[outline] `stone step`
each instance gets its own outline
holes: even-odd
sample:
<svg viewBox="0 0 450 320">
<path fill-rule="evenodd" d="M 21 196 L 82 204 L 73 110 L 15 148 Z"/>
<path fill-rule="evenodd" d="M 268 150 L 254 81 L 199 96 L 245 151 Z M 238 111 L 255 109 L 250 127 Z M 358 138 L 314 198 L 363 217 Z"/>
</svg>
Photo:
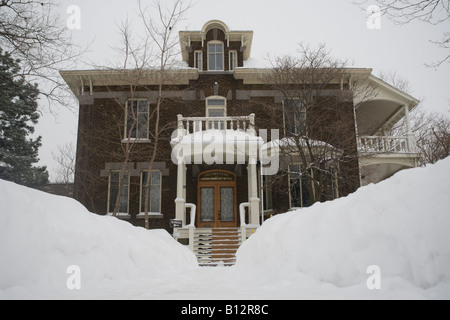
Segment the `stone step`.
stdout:
<svg viewBox="0 0 450 320">
<path fill-rule="evenodd" d="M 234 265 L 236 259 L 235 255 L 241 243 L 240 234 L 240 230 L 237 228 L 213 228 L 211 229 L 197 229 L 194 238 L 194 251 L 197 257 L 198 263 L 201 266 L 219 266 L 221 265 L 230 266 Z"/>
</svg>

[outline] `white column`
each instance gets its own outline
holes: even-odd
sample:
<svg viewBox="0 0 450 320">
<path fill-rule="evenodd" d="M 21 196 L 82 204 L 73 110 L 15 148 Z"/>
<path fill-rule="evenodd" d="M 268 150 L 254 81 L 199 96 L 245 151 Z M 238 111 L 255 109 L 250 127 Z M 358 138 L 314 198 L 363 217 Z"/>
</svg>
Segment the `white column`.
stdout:
<svg viewBox="0 0 450 320">
<path fill-rule="evenodd" d="M 412 153 L 416 153 L 416 140 L 414 135 L 412 131 L 411 123 L 410 119 L 409 108 L 406 104 L 404 107 L 405 116 L 406 120 L 407 132 L 407 142 L 408 152 Z"/>
<path fill-rule="evenodd" d="M 257 187 L 257 171 L 256 160 L 253 164 L 251 160 L 250 163 L 248 167 L 249 169 L 248 171 L 250 183 L 249 187 L 250 191 L 250 200 L 249 198 L 250 206 L 250 224 L 255 225 L 260 225 L 259 218 L 260 206 L 260 199 L 258 198 Z"/>
<path fill-rule="evenodd" d="M 185 176 L 186 172 L 184 163 L 181 161 L 179 161 L 177 169 L 177 198 L 175 199 L 176 209 L 176 215 L 175 215 L 177 220 L 182 220 L 182 226 L 184 227 L 186 223 L 185 218 L 185 202 L 184 194 L 185 194 L 184 190 Z"/>
</svg>

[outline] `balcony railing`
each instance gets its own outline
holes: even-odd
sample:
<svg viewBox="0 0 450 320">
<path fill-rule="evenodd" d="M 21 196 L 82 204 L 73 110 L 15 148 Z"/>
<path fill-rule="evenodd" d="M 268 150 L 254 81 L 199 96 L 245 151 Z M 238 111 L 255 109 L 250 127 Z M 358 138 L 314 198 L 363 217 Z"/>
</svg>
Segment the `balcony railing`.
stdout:
<svg viewBox="0 0 450 320">
<path fill-rule="evenodd" d="M 416 149 L 414 136 L 408 135 L 406 136 L 400 136 L 396 137 L 392 136 L 363 136 L 359 137 L 358 142 L 358 148 L 360 152 L 367 153 L 415 153 Z"/>
<path fill-rule="evenodd" d="M 178 115 L 178 129 L 183 131 L 185 135 L 198 132 L 209 130 L 234 130 L 243 131 L 251 134 L 255 133 L 255 114 L 251 114 L 248 116 L 216 117 L 183 117 L 182 115 Z"/>
</svg>

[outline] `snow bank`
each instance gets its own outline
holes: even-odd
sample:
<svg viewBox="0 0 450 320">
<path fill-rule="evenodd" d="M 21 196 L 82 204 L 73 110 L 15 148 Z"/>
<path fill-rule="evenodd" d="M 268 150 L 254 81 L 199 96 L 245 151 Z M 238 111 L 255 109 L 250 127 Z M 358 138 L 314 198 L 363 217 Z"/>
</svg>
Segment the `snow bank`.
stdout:
<svg viewBox="0 0 450 320">
<path fill-rule="evenodd" d="M 23 287 L 20 297 L 31 287 L 39 288 L 36 292 L 45 293 L 52 291 L 67 291 L 66 281 L 70 275 L 66 271 L 70 265 L 80 266 L 82 288 L 96 288 L 100 284 L 114 280 L 133 280 L 145 277 L 154 278 L 183 270 L 196 268 L 197 262 L 191 251 L 178 243 L 165 231 L 159 230 L 149 231 L 111 217 L 100 216 L 90 213 L 79 203 L 72 199 L 52 195 L 0 180 L 0 299 L 4 290 L 12 293 Z"/>
<path fill-rule="evenodd" d="M 298 276 L 306 276 L 317 281 L 339 287 L 364 286 L 370 275 L 366 272 L 369 266 L 375 265 L 380 267 L 382 283 L 394 283 L 398 280 L 421 290 L 445 283 L 446 296 L 450 295 L 450 157 L 431 166 L 401 171 L 388 180 L 362 188 L 347 197 L 288 213 L 276 216 L 268 220 L 242 245 L 237 254 L 237 268 L 249 274 L 257 272 L 261 279 L 270 279 L 269 282 L 282 281 Z"/>
</svg>

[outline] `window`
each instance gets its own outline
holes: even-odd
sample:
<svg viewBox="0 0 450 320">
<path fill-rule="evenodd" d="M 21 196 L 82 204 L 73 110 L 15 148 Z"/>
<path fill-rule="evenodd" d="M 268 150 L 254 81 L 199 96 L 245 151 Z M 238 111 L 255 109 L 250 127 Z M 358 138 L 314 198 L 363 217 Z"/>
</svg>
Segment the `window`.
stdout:
<svg viewBox="0 0 450 320">
<path fill-rule="evenodd" d="M 200 71 L 204 70 L 203 69 L 203 62 L 202 51 L 195 51 L 194 54 L 194 68 L 196 68 Z"/>
<path fill-rule="evenodd" d="M 273 210 L 273 202 L 272 183 L 272 176 L 268 176 L 264 175 L 263 177 L 264 185 L 263 191 L 264 205 L 264 211 L 269 211 Z"/>
<path fill-rule="evenodd" d="M 234 68 L 238 67 L 238 58 L 237 51 L 230 51 L 229 54 L 229 69 L 230 71 L 236 69 Z"/>
<path fill-rule="evenodd" d="M 149 200 L 148 198 L 149 203 L 148 208 L 149 212 L 154 213 L 161 213 L 161 182 L 162 184 L 161 177 L 161 171 L 152 171 L 151 174 L 150 181 Z M 148 175 L 148 171 L 144 171 L 141 175 L 141 198 L 140 200 L 141 212 L 145 212 L 145 198 L 146 184 Z"/>
<path fill-rule="evenodd" d="M 289 99 L 284 99 L 283 103 L 284 105 L 284 114 L 286 135 L 294 134 L 298 135 L 299 134 L 305 134 L 306 118 L 306 110 L 304 105 L 301 99 L 295 98 L 291 98 Z"/>
<path fill-rule="evenodd" d="M 212 118 L 217 117 L 226 117 L 226 99 L 222 97 L 211 97 L 206 99 L 206 117 Z M 225 129 L 225 125 L 224 121 L 209 121 L 207 124 L 207 128 L 210 129 L 218 129 L 222 130 Z"/>
<path fill-rule="evenodd" d="M 290 207 L 292 208 L 299 207 L 297 208 L 304 207 L 309 207 L 311 204 L 311 199 L 309 190 L 308 185 L 308 180 L 306 176 L 302 173 L 300 164 L 289 164 L 289 176 L 290 198 Z"/>
<path fill-rule="evenodd" d="M 114 212 L 115 207 L 117 198 L 119 194 L 120 182 L 120 171 L 111 171 L 109 177 L 109 181 L 108 212 L 110 213 Z M 129 176 L 128 172 L 125 172 L 123 178 L 123 183 L 119 203 L 119 208 L 118 213 L 124 213 L 128 214 L 129 192 Z"/>
<path fill-rule="evenodd" d="M 211 71 L 223 71 L 224 69 L 224 47 L 223 43 L 211 42 L 209 43 L 208 44 L 208 70 Z"/>
<path fill-rule="evenodd" d="M 140 99 L 127 100 L 126 117 L 126 125 L 124 138 L 128 139 L 129 136 L 132 139 L 149 139 L 148 121 L 149 119 L 149 105 L 148 100 Z"/>
</svg>

